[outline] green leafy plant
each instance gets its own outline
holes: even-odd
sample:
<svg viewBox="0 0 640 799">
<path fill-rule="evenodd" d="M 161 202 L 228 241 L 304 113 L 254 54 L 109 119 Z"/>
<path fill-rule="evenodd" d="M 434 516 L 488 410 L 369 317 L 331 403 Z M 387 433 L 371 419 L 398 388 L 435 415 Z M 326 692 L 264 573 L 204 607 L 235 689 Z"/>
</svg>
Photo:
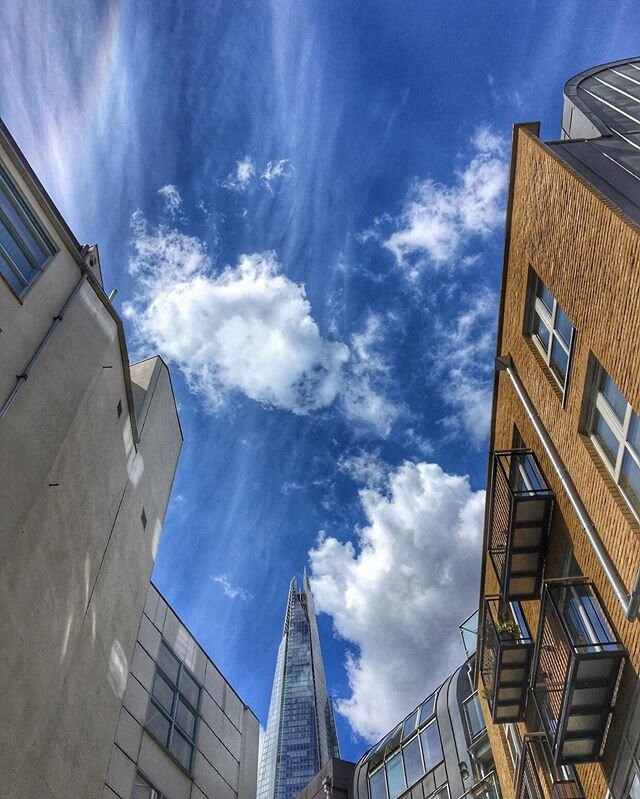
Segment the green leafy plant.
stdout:
<svg viewBox="0 0 640 799">
<path fill-rule="evenodd" d="M 482 689 L 482 695 L 484 699 L 488 702 L 491 700 L 491 692 L 489 688 L 485 686 Z"/>
<path fill-rule="evenodd" d="M 519 626 L 513 621 L 504 621 L 496 624 L 496 631 L 498 635 L 504 638 L 509 638 L 516 639 L 521 637 Z"/>
</svg>

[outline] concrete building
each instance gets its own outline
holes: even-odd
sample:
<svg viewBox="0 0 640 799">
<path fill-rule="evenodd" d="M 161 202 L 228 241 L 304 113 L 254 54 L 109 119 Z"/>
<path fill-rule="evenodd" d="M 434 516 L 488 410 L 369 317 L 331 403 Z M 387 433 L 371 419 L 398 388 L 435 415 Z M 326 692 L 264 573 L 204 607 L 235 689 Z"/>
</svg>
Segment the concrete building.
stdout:
<svg viewBox="0 0 640 799">
<path fill-rule="evenodd" d="M 5 799 L 101 797 L 128 675 L 182 440 L 169 374 L 159 357 L 129 367 L 122 323 L 103 287 L 98 249 L 79 245 L 5 127 L 0 123 L 0 608 L 0 639 L 2 643 L 2 690 L 0 694 L 0 795 Z"/>
<path fill-rule="evenodd" d="M 354 769 L 356 764 L 336 758 L 330 758 L 305 788 L 297 795 L 296 799 L 351 799 Z"/>
<path fill-rule="evenodd" d="M 478 662 L 485 718 L 505 799 L 640 797 L 640 625 L 637 618 L 640 583 L 640 155 L 640 61 L 626 61 L 591 69 L 566 83 L 562 140 L 542 143 L 535 123 L 514 128 L 491 430 L 481 590 L 482 620 Z"/>
<path fill-rule="evenodd" d="M 252 711 L 244 704 L 152 583 L 148 593 L 134 651 L 102 799 L 255 799 L 256 793 L 259 723 Z"/>
<path fill-rule="evenodd" d="M 293 799 L 307 785 L 330 758 L 339 758 L 339 748 L 331 699 L 328 695 L 313 600 L 306 572 L 299 592 L 295 576 L 290 584 L 282 638 L 278 653 L 267 726 L 259 770 L 257 799 Z"/>
<path fill-rule="evenodd" d="M 465 796 L 474 799 L 500 799 L 499 784 L 495 777 L 493 759 L 477 694 L 473 686 L 474 654 L 403 720 L 366 753 L 356 765 L 352 790 L 352 799 L 460 799 Z"/>
</svg>

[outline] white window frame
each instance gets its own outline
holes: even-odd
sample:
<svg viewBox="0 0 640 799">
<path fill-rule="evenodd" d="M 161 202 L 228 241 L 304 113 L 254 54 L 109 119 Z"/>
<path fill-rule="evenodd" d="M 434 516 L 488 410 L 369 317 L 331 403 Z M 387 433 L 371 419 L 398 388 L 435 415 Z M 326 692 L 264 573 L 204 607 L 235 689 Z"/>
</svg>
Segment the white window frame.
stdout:
<svg viewBox="0 0 640 799">
<path fill-rule="evenodd" d="M 587 396 L 588 406 L 586 417 L 586 431 L 600 458 L 615 482 L 621 494 L 636 520 L 640 523 L 640 502 L 636 506 L 620 482 L 624 457 L 627 452 L 640 469 L 640 454 L 635 451 L 628 438 L 631 425 L 634 415 L 638 416 L 626 398 L 626 406 L 622 423 L 615 413 L 601 389 L 602 383 L 605 377 L 611 377 L 596 359 L 592 356 L 593 360 Z M 596 424 L 599 414 L 613 433 L 618 445 L 615 462 L 611 459 L 604 446 L 600 443 L 596 431 Z"/>
<path fill-rule="evenodd" d="M 538 350 L 554 380 L 562 392 L 562 404 L 565 408 L 569 384 L 569 378 L 576 334 L 576 328 L 571 321 L 572 328 L 568 347 L 555 328 L 558 308 L 564 311 L 553 294 L 535 271 L 530 268 L 529 288 L 527 298 L 527 311 L 526 332 Z M 567 366 L 563 382 L 551 365 L 551 359 L 554 343 L 558 344 L 567 356 Z M 549 345 L 546 350 L 544 344 L 535 331 L 535 323 L 537 315 L 549 333 Z M 553 300 L 551 312 L 545 305 L 538 295 L 538 285 L 544 286 L 549 292 Z"/>
</svg>

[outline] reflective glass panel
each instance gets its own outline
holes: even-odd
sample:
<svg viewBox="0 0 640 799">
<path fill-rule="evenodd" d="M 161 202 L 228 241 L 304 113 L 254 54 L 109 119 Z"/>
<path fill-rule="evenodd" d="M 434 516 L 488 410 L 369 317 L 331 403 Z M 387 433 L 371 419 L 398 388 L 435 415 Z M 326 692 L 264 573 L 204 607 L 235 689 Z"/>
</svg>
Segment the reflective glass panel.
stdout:
<svg viewBox="0 0 640 799">
<path fill-rule="evenodd" d="M 563 386 L 565 382 L 568 368 L 568 354 L 557 339 L 554 338 L 552 346 L 550 362 L 551 367 Z"/>
<path fill-rule="evenodd" d="M 423 730 L 420 735 L 422 746 L 423 756 L 425 767 L 425 771 L 429 771 L 437 765 L 443 758 L 442 750 L 437 722 L 435 720 Z"/>
<path fill-rule="evenodd" d="M 424 774 L 424 770 L 422 762 L 419 740 L 417 736 L 402 748 L 407 784 L 411 785 L 419 779 Z"/>
<path fill-rule="evenodd" d="M 640 455 L 640 418 L 633 411 L 632 414 L 628 436 L 628 440 L 636 453 Z"/>
<path fill-rule="evenodd" d="M 626 449 L 623 459 L 620 477 L 620 483 L 627 494 L 629 500 L 636 510 L 640 510 L 640 469 L 638 465 L 630 452 Z"/>
<path fill-rule="evenodd" d="M 160 673 L 156 672 L 154 680 L 152 693 L 154 697 L 162 706 L 166 710 L 168 714 L 172 713 L 174 694 L 172 687 L 167 682 Z"/>
<path fill-rule="evenodd" d="M 180 678 L 180 690 L 187 700 L 194 708 L 198 708 L 198 703 L 200 690 L 197 684 L 184 668 Z"/>
<path fill-rule="evenodd" d="M 406 787 L 405 774 L 404 776 L 403 764 L 400 752 L 398 752 L 386 762 L 386 767 L 387 777 L 390 799 L 396 799 L 403 791 Z"/>
<path fill-rule="evenodd" d="M 384 768 L 381 768 L 377 771 L 369 776 L 369 780 L 371 799 L 387 799 L 387 793 Z"/>
<path fill-rule="evenodd" d="M 596 410 L 595 419 L 594 432 L 598 441 L 603 449 L 612 466 L 615 466 L 619 444 L 618 439 L 600 413 Z"/>
<path fill-rule="evenodd" d="M 435 704 L 436 694 L 432 694 L 431 696 L 427 698 L 420 708 L 420 712 L 419 725 L 421 725 L 429 718 L 433 715 L 435 708 Z"/>
<path fill-rule="evenodd" d="M 195 716 L 182 700 L 183 699 L 178 699 L 178 703 L 176 713 L 176 721 L 183 730 L 193 740 L 195 728 Z"/>
<path fill-rule="evenodd" d="M 179 661 L 162 641 L 159 651 L 157 661 L 158 666 L 160 667 L 174 684 L 177 685 L 179 665 Z"/>
<path fill-rule="evenodd" d="M 614 382 L 608 374 L 604 373 L 603 376 L 600 390 L 605 397 L 612 410 L 621 423 L 623 423 L 627 405 L 626 399 L 616 386 Z"/>
<path fill-rule="evenodd" d="M 154 737 L 166 747 L 168 738 L 170 726 L 170 722 L 164 715 L 155 705 L 151 700 L 148 707 L 145 726 Z"/>
<path fill-rule="evenodd" d="M 404 722 L 403 729 L 403 738 L 409 737 L 415 729 L 419 710 L 417 710 Z"/>
<path fill-rule="evenodd" d="M 534 316 L 534 327 L 533 331 L 539 340 L 545 352 L 547 352 L 549 347 L 550 334 L 549 330 L 537 312 Z"/>
<path fill-rule="evenodd" d="M 465 704 L 465 709 L 471 737 L 474 738 L 485 729 L 485 725 L 479 701 L 477 695 L 473 695 Z"/>
<path fill-rule="evenodd" d="M 558 304 L 556 310 L 555 325 L 556 331 L 568 348 L 570 345 L 573 326 L 568 316 L 564 312 Z"/>
<path fill-rule="evenodd" d="M 193 747 L 188 741 L 178 730 L 174 728 L 170 747 L 170 751 L 188 772 L 190 770 Z"/>
<path fill-rule="evenodd" d="M 550 291 L 538 277 L 537 284 L 537 295 L 549 312 L 552 313 L 553 307 L 553 303 L 554 297 Z"/>
</svg>

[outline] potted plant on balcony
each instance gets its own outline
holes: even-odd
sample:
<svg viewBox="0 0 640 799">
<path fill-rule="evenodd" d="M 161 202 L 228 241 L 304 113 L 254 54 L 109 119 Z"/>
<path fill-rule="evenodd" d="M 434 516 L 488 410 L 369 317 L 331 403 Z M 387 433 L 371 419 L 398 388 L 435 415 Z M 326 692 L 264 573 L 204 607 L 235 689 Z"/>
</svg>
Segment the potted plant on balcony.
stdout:
<svg viewBox="0 0 640 799">
<path fill-rule="evenodd" d="M 509 620 L 505 620 L 496 624 L 496 632 L 501 640 L 518 640 L 521 636 L 520 629 L 517 623 Z"/>
</svg>

